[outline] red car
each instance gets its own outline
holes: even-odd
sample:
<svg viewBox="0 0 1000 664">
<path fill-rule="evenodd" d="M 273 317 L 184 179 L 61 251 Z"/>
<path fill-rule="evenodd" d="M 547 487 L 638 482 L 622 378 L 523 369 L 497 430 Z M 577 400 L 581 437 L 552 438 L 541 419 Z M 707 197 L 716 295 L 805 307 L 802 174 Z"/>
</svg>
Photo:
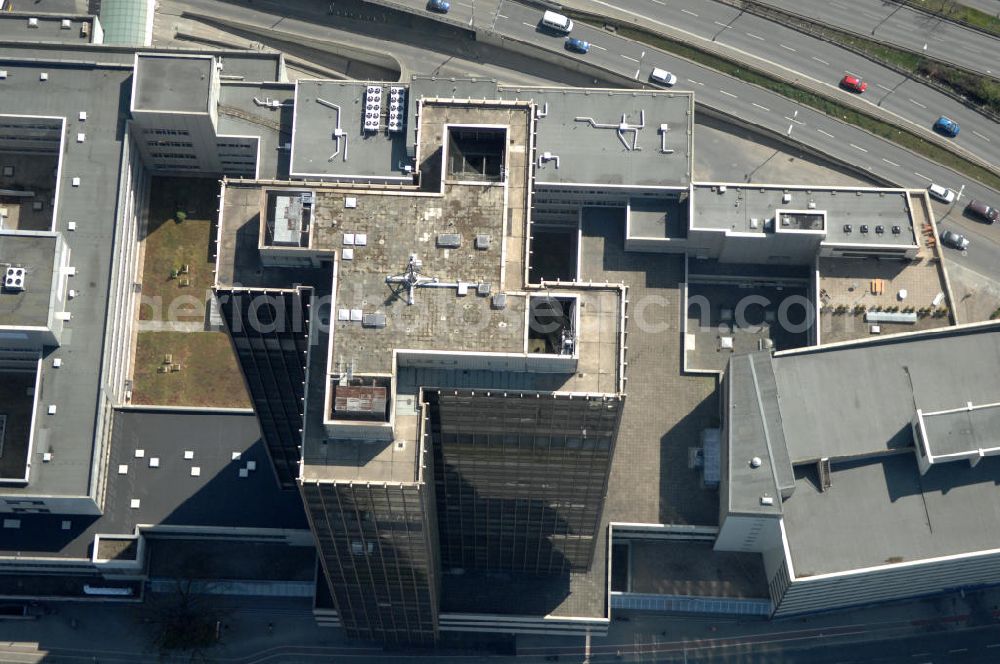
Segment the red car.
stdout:
<svg viewBox="0 0 1000 664">
<path fill-rule="evenodd" d="M 845 75 L 841 81 L 841 86 L 848 90 L 858 93 L 862 93 L 867 90 L 868 84 L 857 77 L 852 75 Z"/>
</svg>

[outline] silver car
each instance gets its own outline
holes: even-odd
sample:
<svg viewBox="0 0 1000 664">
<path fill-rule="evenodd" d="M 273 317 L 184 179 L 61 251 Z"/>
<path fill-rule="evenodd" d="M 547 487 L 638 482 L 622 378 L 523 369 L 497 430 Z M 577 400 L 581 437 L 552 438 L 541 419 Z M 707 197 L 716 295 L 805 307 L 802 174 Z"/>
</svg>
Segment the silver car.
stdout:
<svg viewBox="0 0 1000 664">
<path fill-rule="evenodd" d="M 971 242 L 963 235 L 950 231 L 945 231 L 940 235 L 940 239 L 943 244 L 947 245 L 959 250 L 966 250 Z"/>
</svg>

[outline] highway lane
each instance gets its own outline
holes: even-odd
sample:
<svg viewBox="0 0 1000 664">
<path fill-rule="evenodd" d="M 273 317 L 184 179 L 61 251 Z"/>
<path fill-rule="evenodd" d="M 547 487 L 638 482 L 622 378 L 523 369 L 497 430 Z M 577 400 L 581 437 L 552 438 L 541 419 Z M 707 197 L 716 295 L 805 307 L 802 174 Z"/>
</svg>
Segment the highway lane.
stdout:
<svg viewBox="0 0 1000 664">
<path fill-rule="evenodd" d="M 795 73 L 829 85 L 832 91 L 844 96 L 854 95 L 838 87 L 838 83 L 845 74 L 859 76 L 869 83 L 869 90 L 861 96 L 862 100 L 881 107 L 927 130 L 940 115 L 946 115 L 960 124 L 963 130 L 954 141 L 991 164 L 1000 164 L 1000 125 L 931 87 L 879 65 L 850 51 L 719 2 L 699 0 L 672 0 L 668 6 L 649 0 L 563 0 L 566 5 L 609 14 L 620 12 L 655 27 L 664 24 L 762 58 Z"/>
<path fill-rule="evenodd" d="M 925 187 L 932 182 L 958 190 L 964 186 L 962 204 L 971 197 L 989 201 L 1000 201 L 1000 194 L 933 161 L 910 152 L 890 142 L 761 88 L 588 25 L 577 25 L 573 34 L 594 44 L 587 55 L 579 55 L 565 50 L 563 37 L 542 32 L 538 26 L 542 11 L 508 0 L 485 2 L 477 0 L 474 19 L 477 26 L 492 28 L 502 35 L 534 44 L 573 59 L 588 61 L 640 83 L 644 82 L 653 66 L 667 64 L 680 78 L 676 89 L 693 90 L 698 101 L 805 144 L 822 153 L 861 168 L 875 176 L 908 187 Z M 1000 255 L 1000 226 L 987 227 L 963 216 L 959 204 L 947 214 L 947 221 L 967 232 L 978 247 L 964 255 L 955 253 L 954 260 L 984 275 L 995 275 Z M 382 0 L 387 3 L 423 13 L 424 4 L 418 0 Z M 453 6 L 451 19 L 464 22 L 472 19 L 471 7 Z M 485 10 L 494 7 L 492 16 Z"/>
<path fill-rule="evenodd" d="M 925 51 L 928 56 L 963 66 L 974 71 L 1000 77 L 1000 39 L 894 3 L 876 3 L 863 0 L 760 0 L 766 4 L 803 15 L 825 24 L 846 29 L 865 35 L 918 52 Z"/>
<path fill-rule="evenodd" d="M 225 20 L 235 21 L 255 26 L 265 34 L 272 28 L 309 38 L 329 41 L 333 47 L 338 43 L 349 44 L 374 52 L 385 52 L 387 42 L 382 36 L 365 34 L 356 31 L 315 21 L 314 12 L 302 13 L 281 0 L 256 0 L 251 4 L 220 2 L 216 0 L 158 0 L 154 29 L 154 46 L 175 47 L 190 47 L 190 42 L 175 41 L 169 24 L 178 22 L 182 13 L 186 11 Z M 494 79 L 504 83 L 526 85 L 565 84 L 568 75 L 562 71 L 558 77 L 545 76 L 543 67 L 533 72 L 526 72 L 479 59 L 472 53 L 463 53 L 461 48 L 452 49 L 452 54 L 427 49 L 420 41 L 392 41 L 391 53 L 404 68 L 404 77 L 411 73 L 448 77 L 473 77 Z M 278 14 L 284 16 L 279 25 L 275 25 L 274 17 Z M 578 84 L 591 81 L 579 76 Z"/>
</svg>

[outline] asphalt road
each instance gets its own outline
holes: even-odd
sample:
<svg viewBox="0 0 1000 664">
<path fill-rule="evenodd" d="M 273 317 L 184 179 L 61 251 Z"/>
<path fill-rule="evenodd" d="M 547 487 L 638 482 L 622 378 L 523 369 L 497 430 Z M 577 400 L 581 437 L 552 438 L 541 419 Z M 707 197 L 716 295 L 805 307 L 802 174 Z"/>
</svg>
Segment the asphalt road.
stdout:
<svg viewBox="0 0 1000 664">
<path fill-rule="evenodd" d="M 711 40 L 767 60 L 794 73 L 829 85 L 831 90 L 846 97 L 855 95 L 839 88 L 839 82 L 845 74 L 857 75 L 869 83 L 869 89 L 861 97 L 864 101 L 887 110 L 924 129 L 929 129 L 940 115 L 945 115 L 959 123 L 962 129 L 955 142 L 991 164 L 1000 164 L 1000 125 L 935 89 L 879 65 L 850 51 L 719 2 L 700 0 L 583 0 L 564 0 L 565 5 L 599 13 L 623 13 L 654 28 L 660 23 Z M 504 26 L 504 19 L 516 3 L 493 0 L 453 0 L 449 18 L 464 24 L 488 25 L 499 30 Z M 648 65 L 672 69 L 672 57 L 659 61 L 647 61 Z M 422 5 L 420 1 L 402 1 L 418 10 Z M 646 70 L 638 73 L 641 80 L 649 76 Z"/>
<path fill-rule="evenodd" d="M 345 25 L 330 25 L 325 18 L 322 23 L 311 18 L 316 12 L 311 11 L 300 18 L 289 10 L 288 4 L 275 0 L 254 0 L 253 4 L 220 2 L 216 0 L 158 0 L 154 27 L 154 46 L 169 47 L 189 47 L 191 42 L 177 42 L 172 39 L 174 25 L 185 11 L 255 26 L 266 35 L 273 28 L 305 37 L 329 42 L 332 48 L 339 43 L 348 44 L 374 52 L 385 52 L 387 41 L 377 32 L 368 34 L 353 28 L 347 21 Z M 447 77 L 472 77 L 491 78 L 508 84 L 541 85 L 566 81 L 566 72 L 554 78 L 545 66 L 525 61 L 522 68 L 515 67 L 516 63 L 485 62 L 474 53 L 463 53 L 461 48 L 454 48 L 449 52 L 429 50 L 420 43 L 401 40 L 392 42 L 391 53 L 402 65 L 404 79 L 410 72 Z M 590 83 L 590 79 L 579 77 L 576 84 Z M 276 24 L 275 14 L 280 14 L 284 17 Z"/>
<path fill-rule="evenodd" d="M 918 52 L 925 51 L 930 57 L 960 65 L 974 71 L 1000 77 L 1000 40 L 985 34 L 892 2 L 872 2 L 864 0 L 760 0 L 767 4 L 806 16 L 828 25 L 843 28 Z"/>
<path fill-rule="evenodd" d="M 564 0 L 567 5 L 599 12 L 612 8 L 653 26 L 661 23 L 759 57 L 795 73 L 829 85 L 831 90 L 846 97 L 855 94 L 839 88 L 839 82 L 845 74 L 857 75 L 870 84 L 861 99 L 891 112 L 927 130 L 943 114 L 959 123 L 962 129 L 955 142 L 990 163 L 1000 165 L 1000 125 L 933 88 L 875 63 L 848 50 L 719 2 L 700 0 L 671 0 L 669 5 L 647 0 Z"/>
</svg>

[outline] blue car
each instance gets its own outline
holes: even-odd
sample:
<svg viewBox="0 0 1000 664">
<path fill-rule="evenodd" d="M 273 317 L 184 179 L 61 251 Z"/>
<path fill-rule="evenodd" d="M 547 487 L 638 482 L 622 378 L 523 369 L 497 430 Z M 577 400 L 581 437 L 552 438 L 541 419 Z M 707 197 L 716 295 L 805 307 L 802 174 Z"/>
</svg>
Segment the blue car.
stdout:
<svg viewBox="0 0 1000 664">
<path fill-rule="evenodd" d="M 944 116 L 940 116 L 933 126 L 934 130 L 948 137 L 954 137 L 958 135 L 960 130 L 959 124 Z"/>
<path fill-rule="evenodd" d="M 450 10 L 450 3 L 446 0 L 429 0 L 427 5 L 427 9 L 438 13 L 445 14 Z"/>
<path fill-rule="evenodd" d="M 565 46 L 568 50 L 583 54 L 589 53 L 590 43 L 584 40 L 572 37 L 566 38 Z"/>
</svg>

